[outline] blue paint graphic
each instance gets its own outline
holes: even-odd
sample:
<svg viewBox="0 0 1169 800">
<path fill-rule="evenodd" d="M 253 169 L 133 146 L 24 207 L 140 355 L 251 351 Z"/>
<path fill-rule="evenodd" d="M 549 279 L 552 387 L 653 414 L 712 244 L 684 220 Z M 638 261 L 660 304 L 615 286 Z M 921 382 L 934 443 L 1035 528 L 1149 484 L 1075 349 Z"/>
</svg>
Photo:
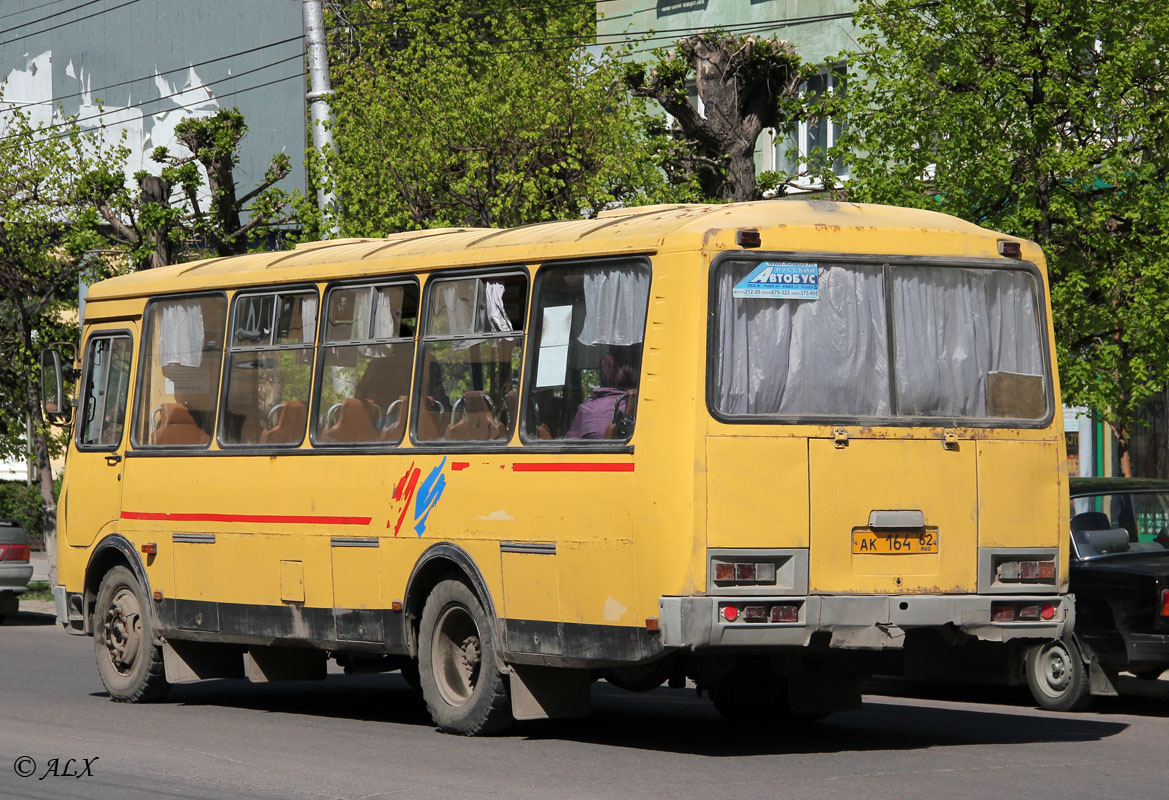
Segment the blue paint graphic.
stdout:
<svg viewBox="0 0 1169 800">
<path fill-rule="evenodd" d="M 445 476 L 441 474 L 447 458 L 445 456 L 437 467 L 431 470 L 427 477 L 417 490 L 415 508 L 415 531 L 420 538 L 424 533 L 426 520 L 430 512 L 440 499 L 446 484 Z"/>
</svg>

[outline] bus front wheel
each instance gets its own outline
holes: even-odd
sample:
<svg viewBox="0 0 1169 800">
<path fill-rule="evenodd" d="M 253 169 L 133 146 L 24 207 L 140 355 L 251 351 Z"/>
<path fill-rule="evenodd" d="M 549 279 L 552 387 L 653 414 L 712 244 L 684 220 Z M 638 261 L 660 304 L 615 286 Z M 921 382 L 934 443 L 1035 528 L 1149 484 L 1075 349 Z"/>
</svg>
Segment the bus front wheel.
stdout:
<svg viewBox="0 0 1169 800">
<path fill-rule="evenodd" d="M 124 566 L 116 566 L 105 575 L 98 591 L 93 624 L 96 659 L 101 680 L 112 699 L 119 702 L 145 702 L 161 698 L 170 687 L 165 679 L 161 646 L 154 643 L 152 624 L 144 590 L 132 572 Z"/>
<path fill-rule="evenodd" d="M 458 580 L 448 579 L 437 584 L 426 600 L 421 619 L 419 634 L 418 665 L 422 694 L 434 722 L 445 732 L 466 735 L 477 735 L 501 732 L 512 723 L 507 678 L 497 670 L 492 624 L 480 601 L 466 584 Z"/>
</svg>

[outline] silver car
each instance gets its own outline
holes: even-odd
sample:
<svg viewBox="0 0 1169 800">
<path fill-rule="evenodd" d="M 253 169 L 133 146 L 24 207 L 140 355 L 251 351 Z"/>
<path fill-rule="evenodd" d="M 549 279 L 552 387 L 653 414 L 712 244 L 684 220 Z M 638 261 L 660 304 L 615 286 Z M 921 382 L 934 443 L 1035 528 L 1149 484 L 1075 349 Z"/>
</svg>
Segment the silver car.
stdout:
<svg viewBox="0 0 1169 800">
<path fill-rule="evenodd" d="M 33 568 L 29 561 L 30 550 L 26 531 L 14 521 L 0 519 L 0 623 L 7 614 L 15 614 L 19 608 L 19 596 L 27 591 L 29 581 L 33 573 Z"/>
</svg>

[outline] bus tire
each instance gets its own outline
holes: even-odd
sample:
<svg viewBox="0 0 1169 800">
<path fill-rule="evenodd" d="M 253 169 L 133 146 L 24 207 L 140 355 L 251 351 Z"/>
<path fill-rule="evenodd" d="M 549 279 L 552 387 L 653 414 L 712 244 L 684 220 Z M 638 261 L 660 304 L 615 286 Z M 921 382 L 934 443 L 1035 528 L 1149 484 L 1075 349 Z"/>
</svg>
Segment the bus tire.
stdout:
<svg viewBox="0 0 1169 800">
<path fill-rule="evenodd" d="M 1028 686 L 1037 704 L 1043 708 L 1056 711 L 1080 711 L 1086 709 L 1092 701 L 1087 668 L 1078 646 L 1070 636 L 1029 648 L 1025 655 L 1025 668 Z"/>
<path fill-rule="evenodd" d="M 422 614 L 419 635 L 418 668 L 422 694 L 433 721 L 444 732 L 471 736 L 502 732 L 513 723 L 507 679 L 497 668 L 491 620 L 473 591 L 462 580 L 446 579 L 437 584 L 427 598 Z"/>
<path fill-rule="evenodd" d="M 132 572 L 124 566 L 114 566 L 103 578 L 97 596 L 93 624 L 96 660 L 101 680 L 112 700 L 132 703 L 147 702 L 162 698 L 169 689 L 164 672 L 162 648 L 154 642 L 152 621 L 144 590 Z"/>
</svg>

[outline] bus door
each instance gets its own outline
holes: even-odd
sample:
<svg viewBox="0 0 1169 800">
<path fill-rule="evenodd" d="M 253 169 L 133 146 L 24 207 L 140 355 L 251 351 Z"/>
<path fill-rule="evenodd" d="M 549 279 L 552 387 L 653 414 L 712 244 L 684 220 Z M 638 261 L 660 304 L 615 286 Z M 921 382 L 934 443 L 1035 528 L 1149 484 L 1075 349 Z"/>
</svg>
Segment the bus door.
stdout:
<svg viewBox="0 0 1169 800">
<path fill-rule="evenodd" d="M 88 327 L 83 352 L 83 364 L 72 450 L 69 455 L 69 482 L 63 502 L 68 545 L 80 547 L 90 545 L 100 537 L 117 529 L 121 508 L 123 458 L 126 445 L 134 344 L 137 334 L 137 321 L 113 321 Z"/>
<path fill-rule="evenodd" d="M 976 591 L 977 503 L 975 442 L 947 440 L 939 428 L 932 438 L 908 438 L 906 428 L 892 434 L 906 438 L 863 438 L 858 428 L 837 428 L 832 439 L 809 439 L 810 519 L 810 591 L 814 593 L 967 593 Z"/>
</svg>

